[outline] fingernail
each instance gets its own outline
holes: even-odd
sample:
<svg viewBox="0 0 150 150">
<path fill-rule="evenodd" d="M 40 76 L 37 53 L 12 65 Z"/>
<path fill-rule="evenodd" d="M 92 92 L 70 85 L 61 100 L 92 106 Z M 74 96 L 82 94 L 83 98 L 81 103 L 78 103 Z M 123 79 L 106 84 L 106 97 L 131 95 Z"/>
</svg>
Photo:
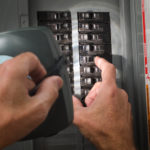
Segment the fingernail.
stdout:
<svg viewBox="0 0 150 150">
<path fill-rule="evenodd" d="M 99 67 L 101 64 L 101 59 L 99 57 L 98 62 Z"/>
<path fill-rule="evenodd" d="M 96 56 L 95 59 L 95 63 L 97 61 L 100 66 L 101 61 L 100 57 Z"/>
<path fill-rule="evenodd" d="M 63 80 L 59 77 L 57 77 L 56 81 L 57 79 L 57 83 L 59 90 L 61 88 L 63 84 Z"/>
<path fill-rule="evenodd" d="M 96 60 L 97 60 L 101 57 L 96 56 L 95 59 Z"/>
</svg>

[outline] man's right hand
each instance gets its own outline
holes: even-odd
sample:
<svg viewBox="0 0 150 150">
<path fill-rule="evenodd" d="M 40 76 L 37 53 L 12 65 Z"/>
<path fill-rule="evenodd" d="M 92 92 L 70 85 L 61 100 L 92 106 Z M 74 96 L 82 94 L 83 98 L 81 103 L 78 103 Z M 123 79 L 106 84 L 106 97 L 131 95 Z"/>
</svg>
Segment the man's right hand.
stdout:
<svg viewBox="0 0 150 150">
<path fill-rule="evenodd" d="M 81 103 L 78 99 L 74 97 L 73 99 L 74 105 L 74 122 L 79 128 L 83 135 L 96 145 L 98 149 L 103 150 L 135 150 L 133 135 L 132 120 L 131 106 L 129 102 L 128 101 L 128 97 L 127 93 L 123 90 L 118 88 L 116 82 L 116 72 L 115 67 L 104 59 L 97 57 L 96 56 L 95 62 L 98 68 L 99 67 L 102 71 L 102 82 L 97 82 L 87 96 L 85 100 L 87 107 L 83 107 Z"/>
<path fill-rule="evenodd" d="M 29 91 L 35 87 L 36 83 L 42 79 L 46 75 L 46 71 L 41 64 L 39 60 L 34 54 L 30 53 L 24 53 L 12 59 L 7 61 L 0 65 L 0 149 L 1 149 L 10 144 L 22 138 L 31 132 L 35 128 L 43 122 L 47 116 L 49 111 L 57 97 L 59 89 L 61 88 L 63 83 L 61 78 L 57 76 L 47 78 L 41 83 L 36 95 L 32 96 L 32 97 L 28 95 Z M 32 80 L 30 80 L 26 77 L 29 75 L 31 76 Z"/>
</svg>

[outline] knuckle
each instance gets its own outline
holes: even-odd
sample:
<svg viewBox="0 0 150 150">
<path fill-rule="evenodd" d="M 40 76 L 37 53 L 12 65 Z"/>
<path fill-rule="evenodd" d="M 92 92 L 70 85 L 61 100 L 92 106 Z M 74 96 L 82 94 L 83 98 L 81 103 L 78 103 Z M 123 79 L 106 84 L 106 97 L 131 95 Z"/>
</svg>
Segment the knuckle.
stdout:
<svg viewBox="0 0 150 150">
<path fill-rule="evenodd" d="M 24 55 L 30 59 L 32 59 L 36 61 L 39 60 L 38 58 L 34 53 L 30 52 L 25 52 Z"/>
<path fill-rule="evenodd" d="M 3 98 L 1 98 L 1 102 L 6 102 L 6 97 L 5 99 L 6 95 L 8 95 L 9 91 L 8 93 L 10 87 L 10 83 L 7 81 L 3 83 L 1 83 L 0 93 L 1 97 L 5 97 Z"/>
<path fill-rule="evenodd" d="M 3 72 L 4 73 L 8 73 L 6 74 L 10 75 L 15 71 L 15 67 L 13 67 L 13 65 L 12 60 L 9 60 L 7 61 L 2 64 Z"/>
<path fill-rule="evenodd" d="M 132 108 L 131 103 L 128 103 L 129 110 L 131 113 Z"/>
<path fill-rule="evenodd" d="M 118 92 L 118 89 L 115 83 L 114 85 L 110 86 L 112 87 L 109 87 L 107 91 L 109 96 L 113 98 L 114 96 L 115 98 Z"/>
<path fill-rule="evenodd" d="M 127 99 L 128 99 L 128 95 L 126 91 L 122 89 L 121 90 L 121 94 Z"/>
<path fill-rule="evenodd" d="M 88 97 L 86 97 L 85 100 L 86 105 L 89 106 L 89 105 L 92 100 Z"/>
<path fill-rule="evenodd" d="M 59 91 L 56 81 L 57 80 L 53 80 L 51 77 L 46 80 L 44 81 L 47 82 L 48 87 L 50 90 L 50 95 L 54 98 L 58 97 Z"/>
<path fill-rule="evenodd" d="M 36 123 L 37 125 L 42 123 L 46 118 L 48 114 L 48 111 L 47 113 L 44 109 L 44 111 L 39 112 L 41 113 L 37 113 L 37 115 L 35 117 Z"/>
<path fill-rule="evenodd" d="M 45 103 L 42 104 L 42 108 L 45 110 L 48 109 L 49 110 L 52 106 L 54 102 L 58 96 L 59 94 L 57 89 L 53 88 L 51 88 L 50 92 L 47 92 L 47 96 L 45 98 Z"/>
<path fill-rule="evenodd" d="M 41 111 L 40 112 L 44 115 L 42 115 L 43 117 L 46 113 L 47 115 L 47 113 L 49 109 L 48 105 L 45 103 L 41 103 L 43 104 L 39 104 L 41 105 L 39 106 Z"/>
<path fill-rule="evenodd" d="M 2 65 L 6 66 L 11 64 L 11 60 L 6 60 L 8 61 L 5 61 Z"/>
<path fill-rule="evenodd" d="M 100 82 L 96 82 L 94 86 L 98 87 L 102 84 Z"/>
<path fill-rule="evenodd" d="M 79 127 L 83 126 L 82 125 L 83 120 L 84 120 L 82 116 L 80 110 L 79 112 L 78 110 L 74 112 L 74 118 L 73 123 Z"/>
<path fill-rule="evenodd" d="M 37 112 L 38 116 L 37 114 L 38 120 L 44 121 L 49 111 L 49 105 L 48 107 L 47 103 L 40 103 L 37 108 L 39 110 Z M 38 112 L 39 112 L 39 113 L 38 114 Z"/>
<path fill-rule="evenodd" d="M 113 70 L 111 71 L 116 71 L 116 67 L 112 64 L 109 64 L 109 69 Z"/>
</svg>

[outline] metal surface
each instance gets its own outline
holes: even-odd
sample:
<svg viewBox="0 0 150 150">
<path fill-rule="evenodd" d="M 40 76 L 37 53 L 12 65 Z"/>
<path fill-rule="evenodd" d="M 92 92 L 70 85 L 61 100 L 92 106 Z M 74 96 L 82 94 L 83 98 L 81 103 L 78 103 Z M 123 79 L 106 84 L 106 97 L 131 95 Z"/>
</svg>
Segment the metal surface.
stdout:
<svg viewBox="0 0 150 150">
<path fill-rule="evenodd" d="M 0 32 L 15 29 L 17 29 L 21 27 L 20 22 L 21 22 L 20 19 L 22 17 L 18 15 L 21 14 L 28 15 L 28 4 L 27 6 L 28 0 L 0 0 Z M 31 140 L 29 141 L 23 142 L 19 142 L 8 147 L 4 150 L 33 150 L 33 144 Z"/>
<path fill-rule="evenodd" d="M 142 41 L 142 28 L 141 24 L 142 20 L 140 15 L 141 1 L 120 0 L 116 1 L 112 0 L 102 1 L 104 0 L 92 1 L 92 2 L 84 0 L 80 1 L 65 1 L 67 0 L 61 1 L 57 0 L 57 3 L 48 1 L 46 0 L 42 1 L 38 0 L 31 0 L 30 3 L 30 21 L 31 25 L 36 26 L 37 22 L 36 17 L 36 11 L 39 10 L 70 10 L 75 12 L 86 11 L 93 11 L 110 12 L 111 26 L 112 51 L 113 57 L 112 61 L 117 67 L 117 79 L 119 86 L 124 88 L 129 94 L 129 99 L 132 104 L 133 113 L 134 117 L 134 123 L 135 139 L 137 147 L 142 150 L 146 150 L 148 148 L 147 133 L 147 114 L 145 90 L 144 69 L 144 65 Z M 83 147 L 87 149 L 93 149 L 87 147 L 84 141 Z"/>
<path fill-rule="evenodd" d="M 97 0 L 92 1 L 82 0 L 79 1 L 75 0 L 58 0 L 54 1 L 48 0 L 29 0 L 30 24 L 32 26 L 37 26 L 37 19 L 36 12 L 40 10 L 43 11 L 55 10 L 60 11 L 69 10 L 72 12 L 94 10 L 105 12 L 110 12 L 111 26 L 112 51 L 113 55 L 113 62 L 117 67 L 117 81 L 119 86 L 125 88 L 129 95 L 129 99 L 132 104 L 135 123 L 134 129 L 135 133 L 137 147 L 141 150 L 148 150 L 147 127 L 147 117 L 146 104 L 145 85 L 144 58 L 143 49 L 142 27 L 141 10 L 141 0 Z M 52 139 L 40 139 L 34 142 L 34 149 L 39 150 L 46 150 L 51 148 L 55 149 L 74 150 L 90 150 L 94 149 L 89 142 L 84 139 L 80 134 L 76 128 L 70 127 Z M 0 0 L 0 7 L 2 7 L 0 15 L 1 21 L 0 27 L 0 31 L 21 27 L 19 24 L 17 4 L 16 0 L 15 0 L 12 3 L 11 0 L 6 0 L 2 2 Z M 150 4 L 149 0 L 145 0 L 146 21 L 147 33 L 147 47 L 149 52 L 150 38 L 150 25 L 149 21 L 150 15 L 149 10 L 150 8 Z M 22 144 L 21 150 L 26 147 Z M 7 7 L 10 13 L 7 15 Z M 16 145 L 17 150 L 20 150 Z"/>
<path fill-rule="evenodd" d="M 134 99 L 131 100 L 133 113 L 134 117 L 134 121 L 135 133 L 136 144 L 139 150 L 148 150 L 148 131 L 147 112 L 146 97 L 145 80 L 144 61 L 143 41 L 142 19 L 141 6 L 137 7 L 135 6 L 140 5 L 141 5 L 141 1 L 139 0 L 137 1 L 135 0 L 131 2 L 130 6 L 131 15 L 131 19 L 132 39 L 133 63 L 133 81 L 134 95 Z"/>
</svg>

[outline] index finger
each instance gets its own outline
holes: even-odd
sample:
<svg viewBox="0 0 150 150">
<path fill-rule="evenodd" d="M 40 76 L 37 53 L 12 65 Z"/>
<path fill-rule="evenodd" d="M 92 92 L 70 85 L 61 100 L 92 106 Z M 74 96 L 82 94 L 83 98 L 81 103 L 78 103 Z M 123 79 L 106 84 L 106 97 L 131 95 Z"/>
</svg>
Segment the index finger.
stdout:
<svg viewBox="0 0 150 150">
<path fill-rule="evenodd" d="M 40 62 L 40 61 L 37 56 L 32 53 L 28 52 L 21 54 L 15 57 L 14 59 L 10 60 L 11 62 L 11 64 L 10 64 L 13 69 L 14 67 L 17 72 L 18 70 L 18 74 L 17 74 L 20 78 L 21 76 L 23 77 L 27 77 L 29 75 L 31 76 L 33 81 L 36 83 L 42 79 L 46 74 L 46 71 L 44 67 Z"/>
<path fill-rule="evenodd" d="M 97 67 L 101 70 L 102 82 L 112 82 L 110 83 L 115 82 L 116 82 L 116 70 L 113 64 L 109 63 L 108 61 L 104 59 L 99 57 L 95 57 L 95 60 L 94 60 Z"/>
</svg>

